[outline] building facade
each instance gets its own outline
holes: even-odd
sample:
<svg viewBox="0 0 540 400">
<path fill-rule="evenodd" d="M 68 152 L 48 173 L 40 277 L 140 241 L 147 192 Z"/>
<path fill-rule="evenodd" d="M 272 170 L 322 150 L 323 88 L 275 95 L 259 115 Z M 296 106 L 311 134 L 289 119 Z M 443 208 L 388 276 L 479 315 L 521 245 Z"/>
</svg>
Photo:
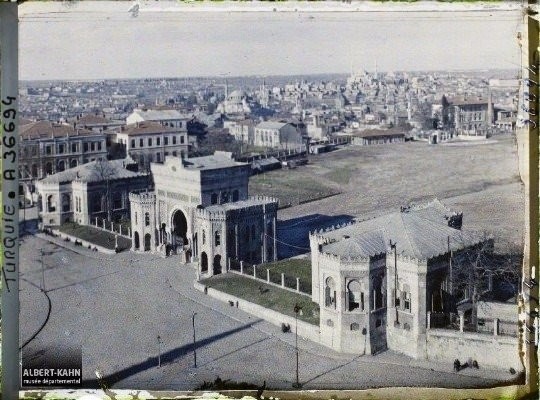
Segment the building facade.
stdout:
<svg viewBox="0 0 540 400">
<path fill-rule="evenodd" d="M 155 162 L 159 163 L 164 162 L 166 157 L 185 157 L 188 153 L 188 136 L 186 131 L 176 127 L 168 127 L 156 122 L 137 122 L 121 128 L 121 129 L 116 135 L 116 141 L 126 149 L 126 153 L 138 163 L 140 169 L 148 171 L 151 163 Z"/>
<path fill-rule="evenodd" d="M 447 99 L 443 96 L 443 127 L 454 130 L 457 135 L 463 138 L 477 138 L 481 137 L 485 138 L 490 132 L 492 127 L 494 117 L 493 112 L 493 105 L 491 101 L 491 95 L 487 98 L 475 97 L 455 98 Z"/>
<path fill-rule="evenodd" d="M 386 349 L 392 349 L 415 358 L 426 358 L 426 332 L 430 315 L 442 315 L 457 312 L 449 278 L 452 260 L 459 253 L 485 242 L 485 237 L 461 230 L 462 214 L 449 211 L 438 200 L 427 204 L 404 208 L 399 212 L 364 221 L 310 234 L 310 241 L 312 264 L 312 300 L 320 305 L 320 342 L 340 352 L 374 354 Z"/>
<path fill-rule="evenodd" d="M 107 159 L 106 137 L 102 132 L 79 128 L 72 125 L 43 121 L 30 122 L 21 126 L 20 130 L 21 142 L 19 149 L 20 156 L 19 161 L 20 181 L 28 197 L 35 191 L 34 186 L 36 181 L 45 177 L 89 162 Z"/>
<path fill-rule="evenodd" d="M 130 158 L 124 160 L 96 161 L 85 164 L 48 176 L 37 183 L 39 217 L 43 227 L 57 226 L 67 222 L 75 222 L 82 225 L 94 224 L 96 218 L 116 221 L 129 218 L 129 192 L 138 191 L 148 188 L 148 175 L 129 170 L 136 166 Z"/>
<path fill-rule="evenodd" d="M 302 134 L 293 125 L 289 123 L 269 121 L 265 121 L 256 125 L 254 129 L 254 145 L 274 148 L 285 149 L 296 147 L 302 144 Z"/>
<path fill-rule="evenodd" d="M 184 159 L 176 158 L 169 158 L 162 164 L 152 163 L 151 168 L 155 191 L 130 195 L 133 238 L 132 251 L 152 251 L 163 255 L 180 254 L 184 262 L 198 262 L 198 271 L 201 276 L 210 276 L 226 271 L 228 259 L 258 263 L 265 262 L 276 259 L 277 251 L 275 240 L 277 207 L 277 200 L 266 197 L 248 197 L 248 182 L 251 165 L 234 161 L 231 153 L 218 152 L 210 156 Z"/>
</svg>

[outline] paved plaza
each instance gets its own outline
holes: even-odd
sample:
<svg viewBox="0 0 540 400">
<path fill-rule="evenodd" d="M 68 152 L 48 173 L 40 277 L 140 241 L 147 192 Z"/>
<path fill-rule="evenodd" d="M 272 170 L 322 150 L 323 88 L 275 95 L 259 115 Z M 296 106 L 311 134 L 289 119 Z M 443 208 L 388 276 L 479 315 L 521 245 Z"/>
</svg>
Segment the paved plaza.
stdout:
<svg viewBox="0 0 540 400">
<path fill-rule="evenodd" d="M 115 388 L 191 390 L 198 388 L 205 382 L 214 382 L 216 378 L 259 385 L 266 381 L 266 388 L 290 389 L 295 379 L 294 333 L 282 333 L 280 328 L 228 305 L 215 300 L 194 289 L 195 267 L 180 264 L 175 256 L 166 259 L 151 255 L 126 252 L 115 255 L 104 255 L 54 239 L 26 235 L 21 246 L 21 342 L 24 360 L 54 358 L 67 349 L 82 349 L 84 387 L 97 387 L 95 370 L 100 371 L 109 387 Z M 481 387 L 515 378 L 507 371 L 465 369 L 457 373 L 452 371 L 452 365 L 429 363 L 414 360 L 389 351 L 375 356 L 356 356 L 339 354 L 300 337 L 300 381 L 305 389 L 328 388 L 361 388 L 393 386 Z M 195 312 L 195 319 L 197 368 L 194 367 L 192 316 Z M 43 250 L 43 272 L 41 266 L 39 249 Z M 40 291 L 44 283 L 46 292 Z"/>
</svg>

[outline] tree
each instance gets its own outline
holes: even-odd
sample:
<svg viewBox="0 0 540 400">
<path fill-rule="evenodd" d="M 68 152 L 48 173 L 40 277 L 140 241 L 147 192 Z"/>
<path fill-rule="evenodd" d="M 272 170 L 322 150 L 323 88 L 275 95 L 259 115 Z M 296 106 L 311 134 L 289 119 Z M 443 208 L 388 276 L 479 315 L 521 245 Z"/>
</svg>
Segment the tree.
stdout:
<svg viewBox="0 0 540 400">
<path fill-rule="evenodd" d="M 112 213 L 111 190 L 110 180 L 116 175 L 116 170 L 111 162 L 107 161 L 95 161 L 93 167 L 92 173 L 93 177 L 99 181 L 105 183 L 105 206 L 107 213 L 107 219 L 110 223 L 112 220 Z"/>
<path fill-rule="evenodd" d="M 495 253 L 494 248 L 494 240 L 487 233 L 483 233 L 480 242 L 473 246 L 460 246 L 464 249 L 453 253 L 451 262 L 452 268 L 450 281 L 452 286 L 452 293 L 455 302 L 471 301 L 471 324 L 476 327 L 478 301 L 483 300 L 505 300 L 517 294 L 521 273 L 521 265 L 522 255 L 520 250 L 515 246 L 506 246 L 504 252 Z"/>
</svg>

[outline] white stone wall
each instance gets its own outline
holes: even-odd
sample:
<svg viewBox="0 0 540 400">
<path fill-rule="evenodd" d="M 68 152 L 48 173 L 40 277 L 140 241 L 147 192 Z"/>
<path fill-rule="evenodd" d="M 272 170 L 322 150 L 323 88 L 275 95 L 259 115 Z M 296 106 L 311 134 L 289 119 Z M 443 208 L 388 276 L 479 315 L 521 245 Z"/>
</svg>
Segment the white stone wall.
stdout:
<svg viewBox="0 0 540 400">
<path fill-rule="evenodd" d="M 466 362 L 470 358 L 477 361 L 480 368 L 488 367 L 502 368 L 506 369 L 513 368 L 517 371 L 521 371 L 524 369 L 519 356 L 519 338 L 510 336 L 496 336 L 488 334 L 462 332 L 442 329 L 432 329 L 427 331 L 426 344 L 426 358 L 433 361 L 443 362 L 447 362 L 450 367 L 455 359 L 459 359 L 462 364 Z"/>
</svg>

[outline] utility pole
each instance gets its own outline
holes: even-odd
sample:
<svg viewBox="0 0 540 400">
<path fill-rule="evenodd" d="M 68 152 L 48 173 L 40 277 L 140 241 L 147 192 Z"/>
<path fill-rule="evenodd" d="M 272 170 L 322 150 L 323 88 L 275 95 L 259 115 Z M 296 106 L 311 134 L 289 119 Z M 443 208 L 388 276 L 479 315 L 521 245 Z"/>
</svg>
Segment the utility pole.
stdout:
<svg viewBox="0 0 540 400">
<path fill-rule="evenodd" d="M 192 317 L 193 336 L 193 348 L 194 364 L 194 368 L 197 368 L 196 346 L 196 341 L 195 322 L 195 316 L 198 314 L 195 312 L 193 312 Z"/>
<path fill-rule="evenodd" d="M 397 265 L 397 246 L 396 242 L 392 243 L 391 239 L 390 241 L 390 246 L 394 251 L 394 301 L 394 305 L 396 312 L 396 317 L 395 321 L 398 325 L 399 323 L 399 313 L 397 303 L 398 286 Z"/>
</svg>

